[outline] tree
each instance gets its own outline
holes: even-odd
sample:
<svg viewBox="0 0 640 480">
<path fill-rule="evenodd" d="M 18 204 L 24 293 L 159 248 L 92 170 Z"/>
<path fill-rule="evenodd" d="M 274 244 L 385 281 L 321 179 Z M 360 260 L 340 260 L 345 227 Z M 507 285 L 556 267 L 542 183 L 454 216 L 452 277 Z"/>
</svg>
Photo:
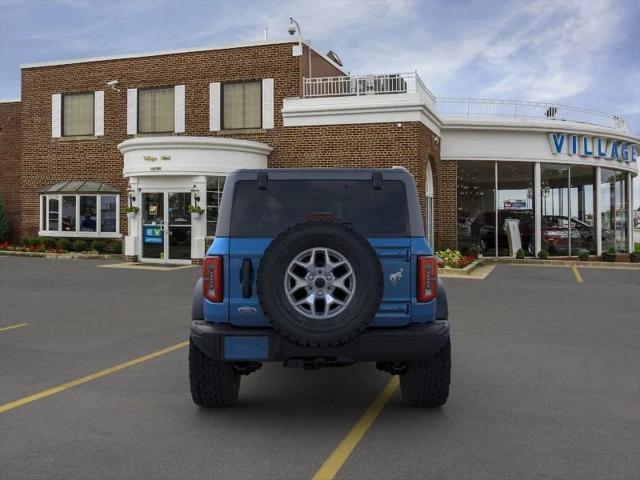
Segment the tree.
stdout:
<svg viewBox="0 0 640 480">
<path fill-rule="evenodd" d="M 9 229 L 10 231 L 9 220 L 7 214 L 5 210 L 3 200 L 0 192 L 0 242 L 8 241 L 9 235 Z"/>
</svg>

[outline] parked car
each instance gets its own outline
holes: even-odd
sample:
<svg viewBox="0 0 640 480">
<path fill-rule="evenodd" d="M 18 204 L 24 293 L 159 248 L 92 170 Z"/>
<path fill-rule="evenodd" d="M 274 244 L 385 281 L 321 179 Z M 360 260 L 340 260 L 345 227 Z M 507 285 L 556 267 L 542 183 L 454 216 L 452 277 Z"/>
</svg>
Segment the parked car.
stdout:
<svg viewBox="0 0 640 480">
<path fill-rule="evenodd" d="M 579 249 L 585 249 L 594 252 L 596 248 L 593 226 L 575 218 L 570 219 L 566 216 L 552 215 L 544 215 L 542 218 L 542 227 L 541 231 L 542 247 L 552 253 L 557 252 L 568 253 L 569 249 L 569 238 L 571 238 L 571 247 L 572 253 L 576 253 Z"/>
<path fill-rule="evenodd" d="M 238 399 L 241 376 L 256 371 L 263 362 L 281 362 L 284 366 L 311 369 L 349 365 L 359 361 L 375 361 L 380 370 L 399 375 L 403 401 L 409 404 L 430 407 L 443 406 L 449 395 L 451 352 L 446 291 L 437 276 L 437 259 L 426 241 L 414 178 L 403 168 L 387 169 L 275 169 L 235 171 L 227 178 L 220 208 L 215 238 L 204 259 L 202 275 L 194 291 L 190 340 L 189 371 L 192 399 L 199 407 L 232 405 Z"/>
</svg>

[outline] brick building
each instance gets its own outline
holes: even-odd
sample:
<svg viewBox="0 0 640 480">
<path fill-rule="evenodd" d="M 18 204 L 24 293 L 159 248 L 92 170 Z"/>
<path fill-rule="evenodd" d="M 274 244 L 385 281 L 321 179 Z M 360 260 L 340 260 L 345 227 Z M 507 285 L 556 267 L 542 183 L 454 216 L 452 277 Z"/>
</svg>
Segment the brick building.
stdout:
<svg viewBox="0 0 640 480">
<path fill-rule="evenodd" d="M 202 257 L 208 240 L 214 233 L 219 199 L 225 176 L 236 168 L 271 167 L 406 167 L 415 178 L 424 211 L 427 237 L 437 248 L 475 246 L 490 255 L 512 254 L 513 242 L 506 244 L 500 229 L 506 218 L 520 221 L 520 245 L 533 253 L 548 244 L 544 222 L 552 218 L 578 218 L 592 233 L 592 253 L 600 253 L 611 239 L 620 251 L 629 250 L 630 235 L 631 178 L 637 171 L 637 137 L 630 136 L 620 118 L 601 114 L 577 119 L 585 110 L 522 102 L 520 112 L 502 111 L 513 107 L 506 103 L 434 98 L 416 73 L 352 76 L 330 59 L 304 46 L 301 56 L 296 41 L 285 40 L 221 47 L 23 65 L 20 102 L 0 102 L 0 185 L 15 239 L 34 235 L 79 238 L 123 238 L 128 259 L 185 262 Z M 612 184 L 613 205 L 603 203 L 600 183 Z M 575 187 L 564 182 L 564 168 L 575 164 Z M 572 139 L 588 139 L 589 148 L 570 151 Z M 572 222 L 566 221 L 566 245 L 555 245 L 571 251 Z M 189 214 L 188 207 L 201 207 L 205 212 Z M 620 215 L 628 221 L 618 226 Z"/>
</svg>

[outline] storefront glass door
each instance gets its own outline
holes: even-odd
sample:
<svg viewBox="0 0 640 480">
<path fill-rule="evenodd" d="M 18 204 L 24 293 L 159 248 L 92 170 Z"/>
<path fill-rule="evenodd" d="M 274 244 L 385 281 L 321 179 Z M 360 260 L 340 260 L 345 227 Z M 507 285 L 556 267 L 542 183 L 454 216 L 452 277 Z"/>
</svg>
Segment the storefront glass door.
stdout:
<svg viewBox="0 0 640 480">
<path fill-rule="evenodd" d="M 191 259 L 191 216 L 187 210 L 190 203 L 190 194 L 186 192 L 142 192 L 142 213 L 141 217 L 142 225 L 142 250 L 141 260 L 151 262 L 173 262 L 182 263 Z"/>
</svg>

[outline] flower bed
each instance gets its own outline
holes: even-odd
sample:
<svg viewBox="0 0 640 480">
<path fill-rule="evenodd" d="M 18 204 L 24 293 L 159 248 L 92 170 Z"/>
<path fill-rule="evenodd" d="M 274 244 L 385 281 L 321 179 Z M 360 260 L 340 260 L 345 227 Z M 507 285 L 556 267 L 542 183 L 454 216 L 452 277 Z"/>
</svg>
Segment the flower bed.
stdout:
<svg viewBox="0 0 640 480">
<path fill-rule="evenodd" d="M 122 248 L 120 239 L 108 240 L 103 240 L 99 239 L 89 240 L 80 239 L 72 240 L 67 238 L 57 239 L 49 237 L 36 237 L 34 238 L 25 238 L 20 244 L 16 245 L 5 242 L 0 243 L 0 251 L 29 253 L 48 254 L 86 253 L 97 254 L 121 254 Z"/>
<path fill-rule="evenodd" d="M 444 261 L 446 267 L 456 269 L 462 269 L 466 267 L 472 263 L 476 260 L 476 256 L 472 255 L 463 255 L 459 250 L 446 249 L 448 250 L 437 251 L 435 254 Z"/>
</svg>

